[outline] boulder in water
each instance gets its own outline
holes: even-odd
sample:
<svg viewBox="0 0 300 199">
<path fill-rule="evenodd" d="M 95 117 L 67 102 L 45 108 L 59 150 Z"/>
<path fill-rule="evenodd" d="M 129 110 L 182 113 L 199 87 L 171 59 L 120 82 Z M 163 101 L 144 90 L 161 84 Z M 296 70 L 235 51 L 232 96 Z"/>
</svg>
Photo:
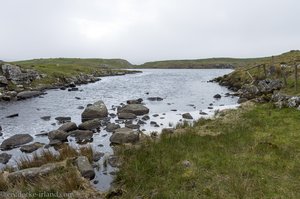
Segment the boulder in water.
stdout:
<svg viewBox="0 0 300 199">
<path fill-rule="evenodd" d="M 18 147 L 19 146 L 30 142 L 33 141 L 33 137 L 31 135 L 27 134 L 17 134 L 15 135 L 14 135 L 9 138 L 4 140 L 1 145 L 0 148 L 4 150 L 7 150 Z"/>
<path fill-rule="evenodd" d="M 82 116 L 82 122 L 83 122 L 94 119 L 102 119 L 108 116 L 108 112 L 107 108 L 104 103 L 104 102 L 100 100 L 89 106 L 85 109 L 81 116 Z"/>
</svg>

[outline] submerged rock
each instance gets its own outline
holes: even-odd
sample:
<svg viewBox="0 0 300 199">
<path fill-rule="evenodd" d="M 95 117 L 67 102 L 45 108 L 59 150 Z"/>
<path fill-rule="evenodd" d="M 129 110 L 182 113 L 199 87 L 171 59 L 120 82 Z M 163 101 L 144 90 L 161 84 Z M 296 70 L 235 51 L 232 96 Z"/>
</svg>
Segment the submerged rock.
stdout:
<svg viewBox="0 0 300 199">
<path fill-rule="evenodd" d="M 127 100 L 127 104 L 141 104 L 143 100 L 144 99 L 138 98 L 140 99 L 132 100 Z"/>
<path fill-rule="evenodd" d="M 13 115 L 6 116 L 6 118 L 11 118 L 18 117 L 20 115 L 17 113 L 15 114 L 11 114 Z"/>
<path fill-rule="evenodd" d="M 164 99 L 160 97 L 148 97 L 147 99 L 150 101 L 161 101 Z"/>
<path fill-rule="evenodd" d="M 146 115 L 142 117 L 142 120 L 146 121 L 150 119 L 151 118 L 147 115 Z"/>
<path fill-rule="evenodd" d="M 45 121 L 50 121 L 51 117 L 52 116 L 42 116 L 41 119 Z"/>
<path fill-rule="evenodd" d="M 193 118 L 190 113 L 185 113 L 181 116 L 185 119 L 193 119 Z"/>
<path fill-rule="evenodd" d="M 71 117 L 56 117 L 55 120 L 56 120 L 60 123 L 72 122 L 71 121 Z"/>
<path fill-rule="evenodd" d="M 30 142 L 33 141 L 33 137 L 31 135 L 27 134 L 17 134 L 15 135 L 14 135 L 9 138 L 4 140 L 1 145 L 0 148 L 4 150 L 7 150 L 18 147 L 19 146 Z"/>
<path fill-rule="evenodd" d="M 223 96 L 219 95 L 221 94 L 217 94 L 213 96 L 214 98 L 219 99 Z"/>
<path fill-rule="evenodd" d="M 17 98 L 18 100 L 31 98 L 36 97 L 42 95 L 42 92 L 40 91 L 25 91 L 21 92 L 17 94 Z"/>
</svg>

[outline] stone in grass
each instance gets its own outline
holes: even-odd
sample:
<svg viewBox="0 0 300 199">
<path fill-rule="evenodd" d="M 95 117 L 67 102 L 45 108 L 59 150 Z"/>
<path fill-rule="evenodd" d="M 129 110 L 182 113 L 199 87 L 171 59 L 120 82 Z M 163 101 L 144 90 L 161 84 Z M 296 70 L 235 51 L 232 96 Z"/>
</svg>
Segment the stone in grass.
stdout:
<svg viewBox="0 0 300 199">
<path fill-rule="evenodd" d="M 95 177 L 95 172 L 87 157 L 85 156 L 79 156 L 76 160 L 76 165 L 78 169 L 83 177 L 88 179 L 91 180 Z"/>
</svg>

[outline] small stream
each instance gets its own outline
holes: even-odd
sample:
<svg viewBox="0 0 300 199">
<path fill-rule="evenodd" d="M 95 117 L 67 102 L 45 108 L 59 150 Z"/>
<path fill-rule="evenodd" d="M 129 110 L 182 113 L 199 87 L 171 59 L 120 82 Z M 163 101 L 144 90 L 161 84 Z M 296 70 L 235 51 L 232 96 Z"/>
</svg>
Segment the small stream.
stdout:
<svg viewBox="0 0 300 199">
<path fill-rule="evenodd" d="M 159 131 L 163 128 L 173 127 L 182 120 L 181 113 L 190 112 L 194 119 L 199 119 L 202 115 L 199 114 L 200 111 L 213 115 L 216 109 L 222 109 L 236 106 L 237 102 L 237 98 L 229 96 L 225 98 L 225 93 L 231 92 L 227 88 L 219 86 L 217 83 L 208 83 L 207 81 L 231 72 L 233 70 L 227 69 L 144 69 L 142 73 L 132 74 L 121 76 L 103 77 L 101 81 L 86 85 L 78 86 L 79 91 L 70 92 L 66 90 L 48 90 L 46 95 L 36 98 L 29 99 L 24 101 L 6 102 L 0 102 L 0 123 L 3 135 L 0 139 L 0 143 L 5 139 L 15 134 L 26 133 L 30 134 L 35 138 L 34 142 L 41 142 L 46 144 L 50 143 L 47 137 L 37 137 L 36 134 L 57 129 L 60 126 L 54 118 L 61 116 L 67 116 L 71 117 L 73 122 L 80 124 L 82 110 L 77 107 L 93 103 L 99 100 L 103 100 L 109 110 L 109 113 L 117 113 L 111 108 L 125 102 L 128 100 L 142 98 L 144 103 L 150 110 L 150 120 L 145 124 L 140 127 L 148 133 L 155 131 Z M 90 182 L 97 188 L 102 191 L 107 191 L 109 188 L 117 169 L 110 166 L 104 168 L 102 164 L 104 157 L 98 162 L 99 166 L 96 170 L 96 178 Z M 109 138 L 111 134 L 107 132 L 102 128 L 100 132 L 94 134 L 93 139 L 92 146 L 94 150 L 104 153 L 106 157 L 113 154 L 113 150 L 110 146 Z M 14 165 L 19 156 L 26 155 L 17 148 L 6 152 L 14 155 L 7 164 Z M 150 101 L 146 99 L 149 97 L 162 97 L 163 101 Z M 150 121 L 156 121 L 161 127 L 155 127 L 150 125 Z M 44 116 L 51 116 L 50 121 L 45 121 L 40 118 Z M 221 94 L 222 98 L 217 100 L 212 97 L 216 94 Z M 10 118 L 6 118 L 6 116 L 18 113 L 18 117 Z M 71 145 L 76 145 L 74 141 L 70 140 Z M 116 118 L 112 118 L 110 122 L 114 122 Z M 160 115 L 154 118 L 153 114 Z M 0 168 L 5 166 L 0 164 Z M 94 184 L 95 180 L 99 183 Z"/>
</svg>

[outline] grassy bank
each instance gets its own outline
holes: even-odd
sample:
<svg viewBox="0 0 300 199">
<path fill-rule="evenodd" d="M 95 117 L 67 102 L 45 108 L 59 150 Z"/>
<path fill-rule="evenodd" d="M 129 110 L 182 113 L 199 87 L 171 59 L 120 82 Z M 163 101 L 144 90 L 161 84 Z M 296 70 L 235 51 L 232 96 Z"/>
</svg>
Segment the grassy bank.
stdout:
<svg viewBox="0 0 300 199">
<path fill-rule="evenodd" d="M 287 62 L 291 61 L 294 57 L 300 56 L 300 51 L 291 51 L 282 54 L 273 56 L 257 58 L 213 58 L 205 59 L 183 60 L 170 60 L 162 61 L 148 62 L 136 67 L 143 68 L 229 68 L 227 67 L 236 68 L 244 68 L 258 64 L 266 63 L 267 64 L 272 64 L 270 63 L 278 64 L 282 62 Z"/>
<path fill-rule="evenodd" d="M 50 86 L 56 84 L 61 85 L 65 83 L 70 83 L 67 79 L 74 78 L 81 75 L 86 75 L 101 76 L 107 76 L 124 74 L 136 72 L 134 71 L 129 71 L 124 69 L 133 67 L 128 61 L 119 59 L 91 59 L 69 58 L 53 58 L 49 59 L 37 59 L 13 62 L 11 63 L 19 66 L 23 69 L 32 69 L 42 74 L 43 78 L 34 80 L 28 85 L 23 85 L 26 87 L 37 87 Z M 14 90 L 16 89 L 14 84 L 9 84 L 9 89 Z"/>
<path fill-rule="evenodd" d="M 204 120 L 197 122 L 193 128 L 186 128 L 184 133 L 174 136 L 163 136 L 160 141 L 150 142 L 138 149 L 127 149 L 119 153 L 123 159 L 123 165 L 118 175 L 117 181 L 124 190 L 123 198 L 133 198 L 138 195 L 144 198 L 299 198 L 300 174 L 300 158 L 299 154 L 300 148 L 300 126 L 299 122 L 300 116 L 298 111 L 293 109 L 274 109 L 270 104 L 265 105 L 247 106 L 242 109 L 232 111 L 215 120 Z"/>
</svg>

